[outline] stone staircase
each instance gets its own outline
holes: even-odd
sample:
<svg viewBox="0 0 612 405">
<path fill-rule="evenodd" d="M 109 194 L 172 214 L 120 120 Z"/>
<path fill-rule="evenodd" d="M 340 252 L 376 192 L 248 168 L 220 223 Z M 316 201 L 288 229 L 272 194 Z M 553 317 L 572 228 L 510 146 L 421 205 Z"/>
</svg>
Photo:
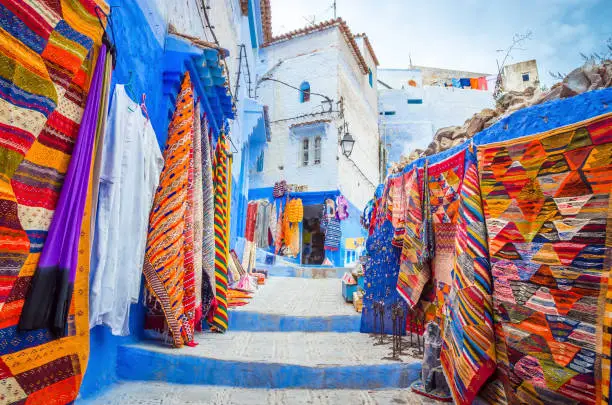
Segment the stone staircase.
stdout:
<svg viewBox="0 0 612 405">
<path fill-rule="evenodd" d="M 341 277 L 345 269 L 295 268 L 274 267 L 269 269 L 269 279 L 258 291 L 250 304 L 230 310 L 230 330 L 225 334 L 204 333 L 198 337 L 198 346 L 179 350 L 161 346 L 156 341 L 119 346 L 117 373 L 122 382 L 100 397 L 78 404 L 164 404 L 288 404 L 425 404 L 428 400 L 415 396 L 406 389 L 420 374 L 420 362 L 416 359 L 400 362 L 383 359 L 389 355 L 389 346 L 374 346 L 371 336 L 359 333 L 360 316 L 341 296 Z"/>
</svg>

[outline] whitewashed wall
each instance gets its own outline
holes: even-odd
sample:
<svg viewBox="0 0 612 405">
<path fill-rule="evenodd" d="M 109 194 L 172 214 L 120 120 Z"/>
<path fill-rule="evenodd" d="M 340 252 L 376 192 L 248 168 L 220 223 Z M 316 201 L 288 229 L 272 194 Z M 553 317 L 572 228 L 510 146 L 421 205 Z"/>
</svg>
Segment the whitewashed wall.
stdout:
<svg viewBox="0 0 612 405">
<path fill-rule="evenodd" d="M 304 114 L 323 111 L 322 98 L 313 94 L 309 103 L 301 103 L 298 91 L 277 83 L 263 81 L 258 88 L 258 99 L 270 108 L 271 133 L 272 139 L 265 154 L 263 173 L 251 172 L 251 188 L 271 187 L 275 182 L 284 179 L 291 183 L 306 184 L 311 191 L 340 189 L 355 206 L 362 207 L 373 194 L 378 178 L 378 151 L 377 92 L 375 86 L 370 87 L 367 74 L 361 72 L 352 53 L 336 26 L 326 30 L 273 45 L 260 50 L 258 73 L 260 77 L 266 75 L 297 87 L 304 81 L 309 81 L 311 92 L 324 94 L 336 102 L 343 98 L 345 118 L 349 125 L 349 130 L 356 140 L 352 158 L 373 184 L 369 183 L 354 165 L 343 156 L 338 145 L 338 127 L 341 123 L 336 113 L 293 119 L 288 119 Z M 304 167 L 300 166 L 301 137 L 290 130 L 290 125 L 318 119 L 331 119 L 323 139 L 322 161 L 320 165 Z M 367 59 L 375 76 L 377 69 L 368 53 Z M 334 104 L 334 111 L 339 107 Z"/>
<path fill-rule="evenodd" d="M 284 179 L 291 183 L 308 185 L 310 191 L 323 191 L 337 188 L 337 167 L 335 155 L 337 144 L 337 131 L 334 123 L 327 124 L 325 134 L 322 140 L 322 160 L 320 165 L 304 167 L 300 165 L 299 153 L 300 149 L 300 136 L 293 134 L 289 127 L 294 124 L 322 119 L 333 119 L 333 114 L 322 114 L 315 116 L 295 119 L 294 117 L 321 111 L 328 108 L 322 97 L 312 94 L 309 102 L 301 103 L 298 90 L 274 82 L 264 81 L 259 86 L 257 92 L 258 100 L 269 107 L 269 117 L 271 125 L 271 140 L 265 153 L 263 172 L 251 171 L 251 188 L 270 187 L 277 181 Z M 323 94 L 337 102 L 337 51 L 334 30 L 326 30 L 312 35 L 277 44 L 260 50 L 258 72 L 260 78 L 265 75 L 299 88 L 302 82 L 306 81 L 310 84 L 311 92 Z"/>
<path fill-rule="evenodd" d="M 380 128 L 382 141 L 388 146 L 390 162 L 397 161 L 402 154 L 406 154 L 417 148 L 424 149 L 431 142 L 436 131 L 441 128 L 449 126 L 461 125 L 474 114 L 485 108 L 494 108 L 495 103 L 491 92 L 477 90 L 435 86 L 426 86 L 419 88 L 408 87 L 404 89 L 394 90 L 383 89 L 379 90 L 380 118 Z M 424 104 L 408 104 L 407 99 L 422 99 Z M 384 115 L 384 112 L 390 112 L 395 111 L 395 115 Z"/>
</svg>

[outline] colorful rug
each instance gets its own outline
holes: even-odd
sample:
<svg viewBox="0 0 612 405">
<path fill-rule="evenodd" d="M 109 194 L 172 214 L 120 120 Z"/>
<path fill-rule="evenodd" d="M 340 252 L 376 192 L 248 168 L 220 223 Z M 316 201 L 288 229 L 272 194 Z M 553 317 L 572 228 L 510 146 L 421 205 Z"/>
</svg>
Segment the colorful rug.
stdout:
<svg viewBox="0 0 612 405">
<path fill-rule="evenodd" d="M 188 328 L 189 324 L 184 313 L 184 264 L 185 222 L 190 153 L 192 142 L 191 132 L 193 127 L 194 100 L 189 73 L 186 72 L 177 99 L 177 105 L 169 127 L 167 141 L 164 153 L 164 164 L 149 220 L 149 229 L 143 270 L 148 294 L 147 303 L 147 319 L 145 327 L 159 330 L 165 333 L 166 326 L 170 333 L 175 347 L 180 347 L 191 341 Z"/>
<path fill-rule="evenodd" d="M 201 330 L 200 326 L 202 318 L 202 279 L 204 271 L 202 257 L 204 232 L 203 223 L 203 198 L 202 165 L 202 150 L 200 105 L 198 102 L 195 109 L 194 122 L 193 139 L 194 143 L 193 147 L 194 153 L 193 161 L 194 167 L 194 197 L 193 201 L 194 211 L 194 240 L 193 245 L 194 265 L 195 287 L 195 311 L 194 326 L 196 330 Z"/>
<path fill-rule="evenodd" d="M 22 331 L 29 331 L 38 329 L 49 328 L 56 337 L 65 337 L 67 332 L 68 313 L 74 288 L 79 244 L 84 209 L 91 175 L 92 157 L 101 98 L 106 57 L 106 46 L 102 44 L 97 60 L 90 88 L 71 160 L 42 251 L 23 306 L 18 327 Z"/>
<path fill-rule="evenodd" d="M 425 286 L 430 279 L 431 274 L 429 264 L 423 260 L 423 253 L 425 249 L 423 238 L 423 221 L 422 196 L 418 171 L 414 169 L 402 175 L 406 198 L 403 240 L 400 262 L 400 270 L 396 288 L 398 292 L 411 307 L 414 307 L 418 302 Z"/>
<path fill-rule="evenodd" d="M 471 405 L 481 387 L 496 369 L 495 342 L 493 323 L 492 296 L 492 283 L 486 237 L 486 230 L 475 153 L 471 151 L 466 155 L 466 166 L 459 197 L 457 210 L 455 243 L 454 247 L 452 279 L 446 310 L 447 315 L 445 328 L 444 341 L 441 353 L 441 362 L 456 405 Z"/>
<path fill-rule="evenodd" d="M 228 208 L 229 204 L 229 195 L 228 184 L 230 181 L 228 163 L 228 141 L 225 135 L 221 133 L 217 146 L 215 157 L 214 184 L 215 182 L 214 209 L 215 249 L 215 274 L 216 296 L 218 305 L 214 313 L 213 321 L 211 326 L 215 331 L 224 332 L 228 329 L 228 315 L 227 310 L 228 306 L 227 295 L 228 284 L 229 226 Z"/>
<path fill-rule="evenodd" d="M 451 273 L 453 268 L 455 255 L 455 238 L 457 229 L 459 205 L 459 195 L 464 174 L 465 150 L 429 167 L 427 173 L 427 183 L 430 203 L 423 209 L 429 209 L 429 214 L 432 220 L 434 243 L 433 249 L 435 253 L 431 260 L 431 271 L 435 297 L 434 302 L 439 326 L 443 329 L 445 316 L 443 312 L 446 300 L 451 287 Z"/>
<path fill-rule="evenodd" d="M 44 244 L 70 161 L 84 108 L 102 30 L 93 10 L 94 1 L 76 1 L 64 2 L 61 9 L 42 2 L 0 0 L 0 145 L 0 308 L 0 388 L 6 402 L 56 405 L 71 403 L 77 396 L 89 353 L 88 300 L 89 276 L 90 194 L 86 200 L 79 242 L 73 297 L 70 303 L 66 338 L 55 339 L 47 329 L 18 333 L 17 325 L 24 302 Z M 99 4 L 106 13 L 109 7 L 100 0 Z"/>
<path fill-rule="evenodd" d="M 203 217 L 202 225 L 203 229 L 202 252 L 202 284 L 201 288 L 203 317 L 207 314 L 215 296 L 215 271 L 214 267 L 215 249 L 214 226 L 214 191 L 212 161 L 212 150 L 208 122 L 204 115 L 201 121 L 202 170 L 202 195 L 203 199 L 202 203 Z"/>
<path fill-rule="evenodd" d="M 559 403 L 604 404 L 609 402 L 610 351 L 610 294 L 610 252 L 612 241 L 612 206 L 609 201 L 612 184 L 612 116 L 608 114 L 585 122 L 516 140 L 479 147 L 480 176 L 493 276 L 498 367 L 510 403 Z"/>
</svg>

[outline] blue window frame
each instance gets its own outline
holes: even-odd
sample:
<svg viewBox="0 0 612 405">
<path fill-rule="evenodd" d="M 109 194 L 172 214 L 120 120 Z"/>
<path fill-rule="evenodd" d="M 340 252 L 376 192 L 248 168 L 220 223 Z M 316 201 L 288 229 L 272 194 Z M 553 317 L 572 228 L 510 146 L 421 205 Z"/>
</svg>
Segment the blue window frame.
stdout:
<svg viewBox="0 0 612 405">
<path fill-rule="evenodd" d="M 373 75 L 371 69 L 368 68 L 368 78 L 370 87 L 373 87 Z"/>
<path fill-rule="evenodd" d="M 302 103 L 309 102 L 310 98 L 310 85 L 308 82 L 304 81 L 300 86 L 300 102 Z"/>
</svg>

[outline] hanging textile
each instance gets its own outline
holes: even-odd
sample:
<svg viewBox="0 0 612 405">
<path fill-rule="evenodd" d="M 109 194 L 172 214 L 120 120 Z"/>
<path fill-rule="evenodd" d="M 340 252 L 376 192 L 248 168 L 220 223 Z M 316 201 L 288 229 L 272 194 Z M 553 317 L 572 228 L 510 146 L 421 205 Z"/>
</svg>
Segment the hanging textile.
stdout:
<svg viewBox="0 0 612 405">
<path fill-rule="evenodd" d="M 202 302 L 202 311 L 203 315 L 208 314 L 211 305 L 216 293 L 215 286 L 215 269 L 214 265 L 215 251 L 214 224 L 214 191 L 212 161 L 211 155 L 212 150 L 209 133 L 208 121 L 204 115 L 201 121 L 202 171 L 202 207 L 203 215 L 202 226 L 203 230 L 202 251 L 202 284 L 201 288 Z"/>
<path fill-rule="evenodd" d="M 441 360 L 455 403 L 459 405 L 471 405 L 481 387 L 496 369 L 495 342 L 492 307 L 492 282 L 486 240 L 486 230 L 479 183 L 475 151 L 467 152 L 466 167 L 458 200 L 456 233 L 454 239 L 453 271 L 447 310 L 448 314 L 446 321 L 444 339 L 441 355 Z"/>
<path fill-rule="evenodd" d="M 148 310 L 145 328 L 164 331 L 168 328 L 175 347 L 180 347 L 192 340 L 190 335 L 189 324 L 185 316 L 183 303 L 184 295 L 184 269 L 185 217 L 187 205 L 189 168 L 189 160 L 192 141 L 193 115 L 193 95 L 189 73 L 187 72 L 182 82 L 181 90 L 177 98 L 177 105 L 170 124 L 164 156 L 165 160 L 149 221 L 149 227 L 143 271 L 148 292 L 147 305 Z"/>
<path fill-rule="evenodd" d="M 339 220 L 344 220 L 348 219 L 349 215 L 348 208 L 348 200 L 343 196 L 341 195 L 337 197 L 336 202 L 337 209 L 336 216 Z"/>
<path fill-rule="evenodd" d="M 0 260 L 2 266 L 0 281 L 0 385 L 4 402 L 59 405 L 76 400 L 89 354 L 88 302 L 89 276 L 91 189 L 87 190 L 76 252 L 74 291 L 69 308 L 67 335 L 57 340 L 48 328 L 27 332 L 17 330 L 17 324 L 43 248 L 75 146 L 103 29 L 93 14 L 93 10 L 81 1 L 72 1 L 57 9 L 45 10 L 42 14 L 29 3 L 21 1 L 2 1 L 0 5 L 0 134 Z M 108 13 L 108 5 L 99 0 L 102 10 Z"/>
<path fill-rule="evenodd" d="M 204 213 L 203 212 L 203 178 L 202 151 L 200 103 L 197 103 L 195 109 L 193 137 L 193 142 L 194 186 L 193 199 L 194 215 L 193 213 L 194 225 L 193 256 L 195 284 L 194 288 L 195 298 L 195 305 L 194 326 L 196 330 L 201 330 L 202 308 L 202 284 L 204 268 L 203 263 Z"/>
<path fill-rule="evenodd" d="M 423 290 L 431 275 L 429 264 L 425 258 L 426 244 L 424 240 L 424 217 L 421 202 L 422 197 L 419 172 L 416 168 L 402 175 L 404 186 L 405 204 L 404 234 L 400 262 L 400 270 L 397 282 L 397 291 L 412 308 L 418 303 Z"/>
<path fill-rule="evenodd" d="M 273 244 L 276 237 L 276 232 L 278 223 L 276 206 L 275 204 L 271 204 L 269 219 L 269 232 L 271 236 L 272 240 L 272 244 Z"/>
<path fill-rule="evenodd" d="M 285 223 L 285 217 L 283 207 L 279 205 L 279 210 L 277 223 L 275 243 L 275 254 L 278 254 L 281 250 L 284 239 L 284 228 L 283 224 Z"/>
<path fill-rule="evenodd" d="M 187 147 L 189 155 L 188 162 L 188 171 L 187 198 L 185 202 L 184 233 L 184 241 L 183 250 L 184 254 L 183 269 L 183 305 L 184 321 L 183 323 L 188 344 L 193 345 L 193 334 L 195 327 L 196 307 L 195 309 L 196 297 L 195 289 L 196 285 L 194 262 L 194 207 L 195 203 L 194 184 L 194 146 L 195 111 L 193 117 L 193 123 L 192 127 L 188 129 L 190 138 L 189 146 Z"/>
<path fill-rule="evenodd" d="M 224 134 L 221 134 L 218 141 L 215 156 L 215 169 L 214 174 L 215 193 L 214 197 L 215 255 L 215 274 L 216 298 L 218 305 L 215 311 L 213 321 L 211 326 L 215 331 L 222 332 L 226 332 L 228 325 L 227 302 L 228 276 L 228 262 L 229 246 L 228 239 L 229 229 L 228 206 L 228 198 L 229 194 L 228 185 L 231 181 L 228 172 L 228 149 L 227 140 Z"/>
<path fill-rule="evenodd" d="M 100 181 L 97 218 L 92 246 L 90 306 L 90 328 L 105 323 L 114 335 L 124 336 L 129 334 L 129 317 L 130 305 L 139 301 L 142 268 L 147 237 L 149 215 L 163 165 L 163 159 L 151 122 L 143 116 L 140 106 L 129 98 L 123 85 L 116 85 L 108 118 L 108 131 L 104 138 L 100 162 Z"/>
<path fill-rule="evenodd" d="M 270 202 L 264 201 L 259 201 L 257 205 L 257 216 L 255 228 L 255 241 L 258 248 L 267 249 L 269 246 L 268 235 L 270 222 L 271 206 Z"/>
<path fill-rule="evenodd" d="M 429 204 L 424 207 L 429 210 L 433 229 L 434 254 L 430 262 L 435 296 L 434 301 L 439 326 L 443 328 L 443 313 L 444 303 L 448 296 L 451 285 L 451 274 L 453 267 L 455 251 L 455 238 L 458 220 L 459 196 L 464 172 L 465 150 L 438 163 L 429 166 L 426 178 L 426 186 L 429 192 Z"/>
<path fill-rule="evenodd" d="M 247 214 L 245 230 L 245 237 L 247 241 L 251 242 L 255 242 L 255 233 L 258 211 L 258 202 L 249 202 L 247 209 Z"/>
<path fill-rule="evenodd" d="M 404 238 L 405 228 L 406 206 L 407 198 L 405 194 L 404 176 L 399 176 L 388 180 L 388 198 L 386 199 L 388 212 L 387 217 L 391 222 L 394 228 L 394 233 L 393 244 L 398 247 L 402 247 Z"/>
<path fill-rule="evenodd" d="M 607 404 L 610 399 L 610 335 L 612 328 L 610 258 L 612 227 L 610 196 L 612 184 L 612 115 L 609 114 L 570 126 L 531 136 L 479 147 L 480 177 L 493 275 L 498 367 L 510 403 L 558 403 Z"/>
<path fill-rule="evenodd" d="M 107 51 L 107 55 L 103 75 L 103 82 L 101 98 L 98 116 L 98 120 L 94 145 L 94 155 L 95 157 L 92 169 L 93 173 L 92 178 L 92 198 L 91 235 L 94 236 L 94 230 L 96 222 L 97 212 L 97 204 L 99 192 L 100 175 L 102 160 L 102 149 L 104 142 L 106 131 L 108 113 L 109 109 L 111 92 L 110 92 L 112 77 L 113 65 L 115 62 L 111 53 Z"/>
<path fill-rule="evenodd" d="M 93 147 L 99 110 L 102 84 L 106 53 L 106 47 L 102 45 L 95 68 L 87 101 L 70 163 L 42 252 L 23 307 L 18 328 L 25 331 L 48 328 L 58 337 L 66 336 L 69 309 L 72 297 L 77 270 L 78 250 L 84 210 L 89 186 Z"/>
<path fill-rule="evenodd" d="M 337 218 L 333 217 L 328 220 L 325 235 L 324 249 L 328 251 L 338 251 L 340 247 L 341 235 L 341 227 L 340 222 Z"/>
<path fill-rule="evenodd" d="M 407 306 L 401 299 L 394 287 L 398 278 L 400 249 L 392 245 L 394 229 L 390 221 L 386 220 L 377 227 L 375 232 L 366 240 L 366 249 L 368 253 L 364 266 L 364 279 L 365 291 L 363 299 L 363 305 L 360 332 L 365 333 L 379 333 L 381 325 L 379 315 L 374 313 L 374 303 L 384 302 L 384 331 L 389 334 L 393 333 L 392 306 L 401 301 L 404 313 L 407 313 Z M 400 322 L 401 330 L 405 330 L 405 317 Z"/>
</svg>

